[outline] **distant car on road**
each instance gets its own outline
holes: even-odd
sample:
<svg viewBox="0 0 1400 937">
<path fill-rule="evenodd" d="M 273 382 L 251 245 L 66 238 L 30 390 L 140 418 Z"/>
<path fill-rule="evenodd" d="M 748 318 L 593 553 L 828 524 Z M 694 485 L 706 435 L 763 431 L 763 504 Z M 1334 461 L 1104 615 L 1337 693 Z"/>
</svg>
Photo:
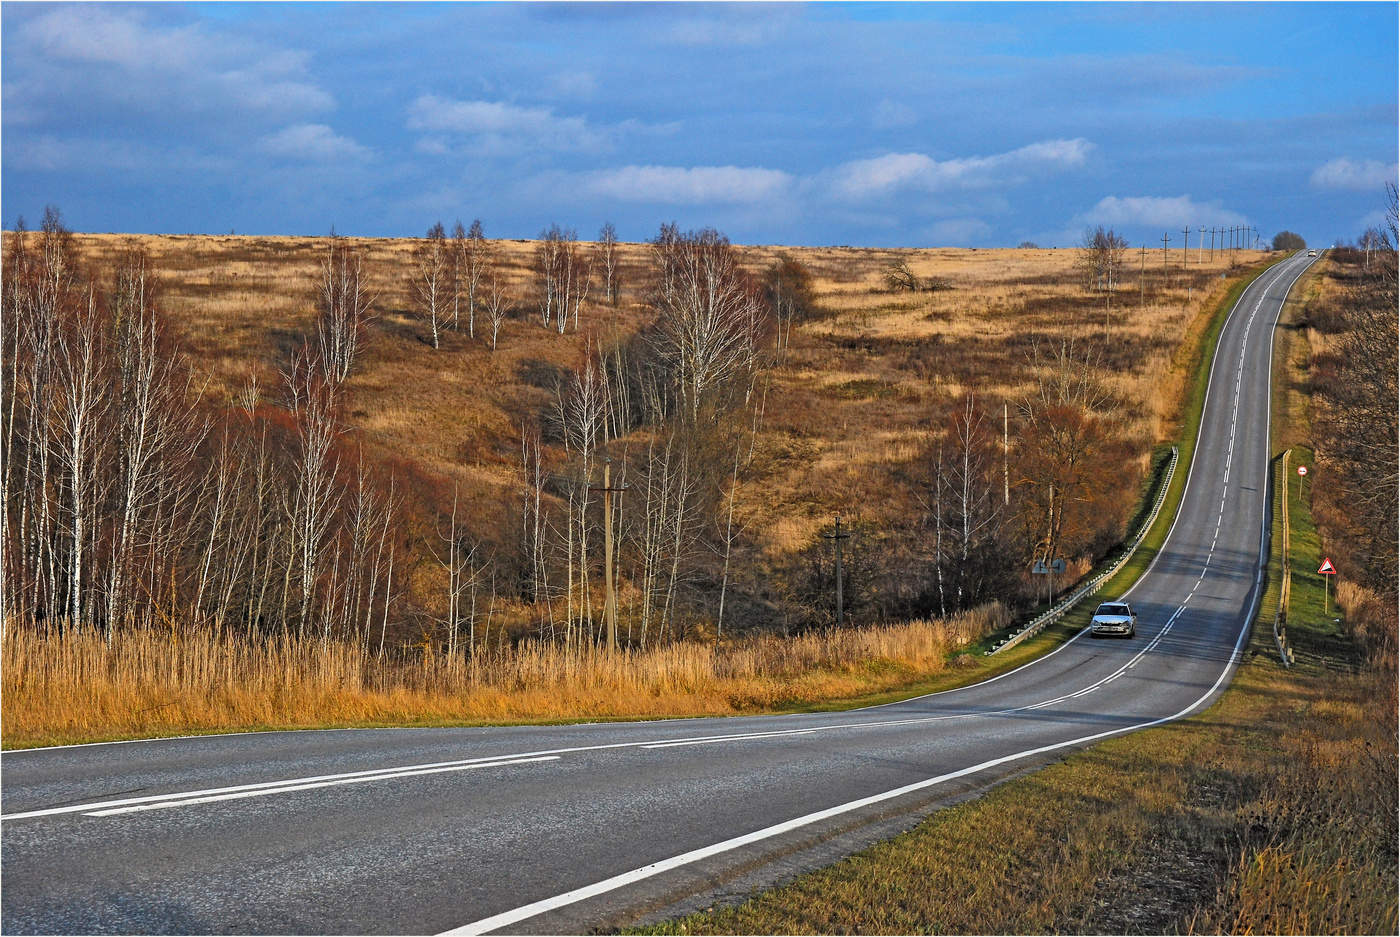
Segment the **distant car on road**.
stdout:
<svg viewBox="0 0 1400 937">
<path fill-rule="evenodd" d="M 1093 616 L 1091 623 L 1093 636 L 1108 635 L 1119 635 L 1130 638 L 1135 636 L 1137 615 L 1126 602 L 1107 602 L 1100 605 Z"/>
<path fill-rule="evenodd" d="M 1316 257 L 1318 252 L 1314 249 L 1311 249 L 1307 252 L 1309 257 Z"/>
</svg>

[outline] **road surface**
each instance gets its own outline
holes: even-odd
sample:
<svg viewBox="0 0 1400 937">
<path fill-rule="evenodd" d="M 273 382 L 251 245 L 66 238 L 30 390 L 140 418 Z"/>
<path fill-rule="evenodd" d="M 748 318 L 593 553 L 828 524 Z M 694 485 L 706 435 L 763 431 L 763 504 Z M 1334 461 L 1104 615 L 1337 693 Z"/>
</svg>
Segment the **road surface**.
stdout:
<svg viewBox="0 0 1400 937">
<path fill-rule="evenodd" d="M 729 880 L 754 883 L 785 861 L 964 795 L 1108 737 L 1182 717 L 1210 705 L 1232 675 L 1258 595 L 1267 469 L 1271 332 L 1288 289 L 1310 262 L 1301 254 L 1269 269 L 1245 292 L 1226 325 L 1213 364 L 1201 434 L 1178 518 L 1157 560 L 1128 596 L 1140 614 L 1136 639 L 1098 640 L 1082 635 L 1029 665 L 983 684 L 878 707 L 842 713 L 567 726 L 267 733 L 94 745 L 5 753 L 0 764 L 0 925 L 6 933 L 306 933 L 577 932 L 618 924 Z"/>
</svg>

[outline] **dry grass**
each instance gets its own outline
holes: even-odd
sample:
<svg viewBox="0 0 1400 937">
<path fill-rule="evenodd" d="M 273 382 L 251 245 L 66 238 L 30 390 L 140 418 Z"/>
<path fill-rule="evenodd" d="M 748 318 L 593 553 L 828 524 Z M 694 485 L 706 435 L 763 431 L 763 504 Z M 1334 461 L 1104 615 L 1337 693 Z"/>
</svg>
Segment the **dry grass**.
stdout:
<svg viewBox="0 0 1400 937">
<path fill-rule="evenodd" d="M 479 652 L 476 658 L 433 656 L 377 662 L 363 657 L 354 645 L 278 639 L 261 642 L 229 634 L 136 632 L 108 646 L 99 636 L 67 634 L 41 637 L 29 628 L 8 627 L 3 637 L 4 746 L 11 747 L 204 731 L 379 724 L 397 725 L 716 715 L 759 712 L 865 695 L 906 686 L 944 671 L 952 653 L 1007 623 L 1005 610 L 994 604 L 944 620 L 707 644 L 683 642 L 654 649 L 608 653 L 590 648 L 575 651 L 537 642 Z"/>
<path fill-rule="evenodd" d="M 940 405 L 964 390 L 1015 401 L 1031 387 L 1031 335 L 1043 340 L 1107 338 L 1096 372 L 1123 406 L 1115 432 L 1146 456 L 1152 444 L 1173 437 L 1187 370 L 1177 354 L 1224 289 L 1225 256 L 1200 264 L 1149 252 L 1142 284 L 1137 256 L 1131 257 L 1128 280 L 1109 308 L 1083 291 L 1074 277 L 1074 250 L 905 250 L 742 247 L 744 263 L 759 273 L 785 253 L 808 265 L 825 315 L 794 330 L 789 357 L 768 377 L 756 470 L 742 483 L 736 503 L 751 532 L 735 559 L 760 570 L 799 549 L 833 512 L 860 512 L 865 520 L 892 529 L 908 522 L 914 498 L 906 477 L 920 455 L 918 438 Z M 590 344 L 633 334 L 646 320 L 647 244 L 621 244 L 623 288 L 620 306 L 586 308 L 578 334 L 542 329 L 530 306 L 529 283 L 534 241 L 494 241 L 521 306 L 493 354 L 482 339 L 450 332 L 436 352 L 412 311 L 405 278 L 412 240 L 358 239 L 379 298 L 364 356 L 349 382 L 351 420 L 371 450 L 410 461 L 484 506 L 482 525 L 503 523 L 502 506 L 518 500 L 519 427 L 545 410 L 553 392 L 552 373 L 578 365 Z M 215 399 L 228 399 L 254 374 L 268 394 L 279 393 L 277 369 L 311 326 L 321 238 L 140 236 L 165 278 L 164 308 L 180 326 Z M 917 276 L 945 280 L 952 289 L 914 294 L 886 292 L 881 270 L 895 258 L 907 259 Z M 132 239 L 122 235 L 79 235 L 78 244 L 99 268 Z"/>
</svg>

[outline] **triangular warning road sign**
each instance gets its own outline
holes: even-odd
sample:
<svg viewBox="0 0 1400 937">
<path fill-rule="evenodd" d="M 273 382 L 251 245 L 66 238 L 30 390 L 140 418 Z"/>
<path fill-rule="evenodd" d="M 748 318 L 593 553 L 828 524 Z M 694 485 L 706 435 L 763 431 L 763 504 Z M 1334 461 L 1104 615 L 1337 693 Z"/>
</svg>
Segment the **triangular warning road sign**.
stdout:
<svg viewBox="0 0 1400 937">
<path fill-rule="evenodd" d="M 1325 557 L 1322 562 L 1318 570 L 1319 574 L 1330 575 L 1336 575 L 1337 571 L 1330 558 Z"/>
</svg>

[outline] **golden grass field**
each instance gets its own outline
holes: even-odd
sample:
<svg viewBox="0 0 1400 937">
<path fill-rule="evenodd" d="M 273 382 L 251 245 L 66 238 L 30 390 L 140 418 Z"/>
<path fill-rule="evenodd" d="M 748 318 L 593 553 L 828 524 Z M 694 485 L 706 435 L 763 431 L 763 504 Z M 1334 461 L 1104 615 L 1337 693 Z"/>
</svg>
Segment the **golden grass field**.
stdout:
<svg viewBox="0 0 1400 937">
<path fill-rule="evenodd" d="M 40 636 L 28 628 L 6 627 L 0 642 L 3 664 L 4 744 L 8 747 L 237 729 L 314 728 L 342 725 L 419 725 L 743 714 L 818 704 L 899 689 L 946 671 L 955 652 L 1008 621 L 1005 609 L 995 603 L 942 620 L 808 633 L 798 637 L 754 636 L 719 645 L 679 642 L 643 650 L 568 649 L 542 641 L 486 650 L 471 657 L 431 655 L 416 661 L 366 659 L 353 644 L 286 638 L 261 641 L 234 634 L 134 632 L 109 645 L 98 634 Z"/>
<path fill-rule="evenodd" d="M 830 314 L 794 329 L 787 360 L 768 372 L 755 464 L 736 496 L 736 521 L 750 531 L 756 561 L 802 547 L 838 511 L 878 524 L 907 515 L 911 504 L 889 494 L 920 454 L 937 407 L 965 390 L 1015 402 L 1034 384 L 1031 336 L 1045 344 L 1106 339 L 1093 370 L 1122 406 L 1114 433 L 1136 446 L 1145 470 L 1151 445 L 1174 437 L 1187 366 L 1179 351 L 1206 325 L 1204 315 L 1225 292 L 1230 260 L 1156 251 L 1130 252 L 1127 281 L 1109 300 L 1086 293 L 1076 281 L 1073 249 L 897 249 L 741 247 L 743 261 L 757 274 L 787 253 L 812 270 L 818 301 Z M 428 470 L 449 492 L 454 482 L 487 523 L 505 523 L 519 487 L 520 426 L 548 407 L 553 391 L 548 368 L 576 368 L 591 347 L 635 332 L 649 317 L 644 301 L 649 245 L 620 244 L 622 289 L 618 308 L 590 302 L 577 330 L 561 334 L 540 325 L 529 293 L 535 241 L 492 241 L 520 310 L 504 327 L 496 353 L 484 340 L 449 331 L 436 352 L 413 310 L 406 278 L 413 239 L 351 239 L 365 250 L 377 315 L 348 386 L 353 426 L 367 445 Z M 312 329 L 322 239 L 285 237 L 78 235 L 77 246 L 99 268 L 132 241 L 149 251 L 164 280 L 162 307 L 177 325 L 215 400 L 229 400 L 253 377 L 270 400 L 280 394 L 278 367 Z M 907 259 L 916 275 L 944 279 L 952 289 L 914 294 L 886 292 L 881 270 L 895 258 Z M 1235 262 L 1249 265 L 1263 255 L 1240 251 Z"/>
<path fill-rule="evenodd" d="M 906 522 L 914 511 L 928 432 L 939 406 L 964 389 L 1015 400 L 1035 382 L 1030 335 L 1046 343 L 1108 337 L 1093 367 L 1121 405 L 1112 431 L 1135 446 L 1145 467 L 1151 444 L 1173 437 L 1195 343 L 1227 286 L 1227 259 L 1187 264 L 1149 252 L 1143 281 L 1129 280 L 1107 305 L 1077 285 L 1072 250 L 901 250 L 743 247 L 740 255 L 756 274 L 787 253 L 810 267 L 823 315 L 794 329 L 786 358 L 767 372 L 753 466 L 736 491 L 735 523 L 744 530 L 732 564 L 760 583 L 778 560 L 804 548 L 837 510 L 876 526 Z M 19 628 L 4 629 L 4 745 L 237 728 L 644 717 L 752 712 L 892 691 L 942 674 L 954 652 L 1006 623 L 1005 611 L 799 638 L 745 637 L 716 644 L 702 626 L 692 642 L 611 657 L 584 650 L 499 646 L 513 621 L 505 597 L 480 654 L 446 660 L 424 642 L 417 653 L 377 663 L 351 645 L 252 640 L 200 632 L 127 634 L 110 646 L 89 637 L 39 639 Z M 377 313 L 347 387 L 350 429 L 367 450 L 433 479 L 440 494 L 457 485 L 476 522 L 487 529 L 518 523 L 521 424 L 536 421 L 554 394 L 548 376 L 579 366 L 590 347 L 632 334 L 646 321 L 647 244 L 622 245 L 622 296 L 617 308 L 590 304 L 576 333 L 542 328 L 530 304 L 531 241 L 493 242 L 519 305 L 493 352 L 485 340 L 449 330 L 436 351 L 410 303 L 406 279 L 413 240 L 362 240 Z M 148 251 L 161 278 L 160 306 L 174 324 L 212 403 L 228 403 L 254 379 L 267 400 L 281 399 L 279 368 L 312 328 L 323 238 L 77 235 L 77 247 L 97 274 L 133 242 Z M 944 279 L 951 289 L 899 295 L 883 289 L 882 269 L 900 257 L 921 277 Z"/>
</svg>

